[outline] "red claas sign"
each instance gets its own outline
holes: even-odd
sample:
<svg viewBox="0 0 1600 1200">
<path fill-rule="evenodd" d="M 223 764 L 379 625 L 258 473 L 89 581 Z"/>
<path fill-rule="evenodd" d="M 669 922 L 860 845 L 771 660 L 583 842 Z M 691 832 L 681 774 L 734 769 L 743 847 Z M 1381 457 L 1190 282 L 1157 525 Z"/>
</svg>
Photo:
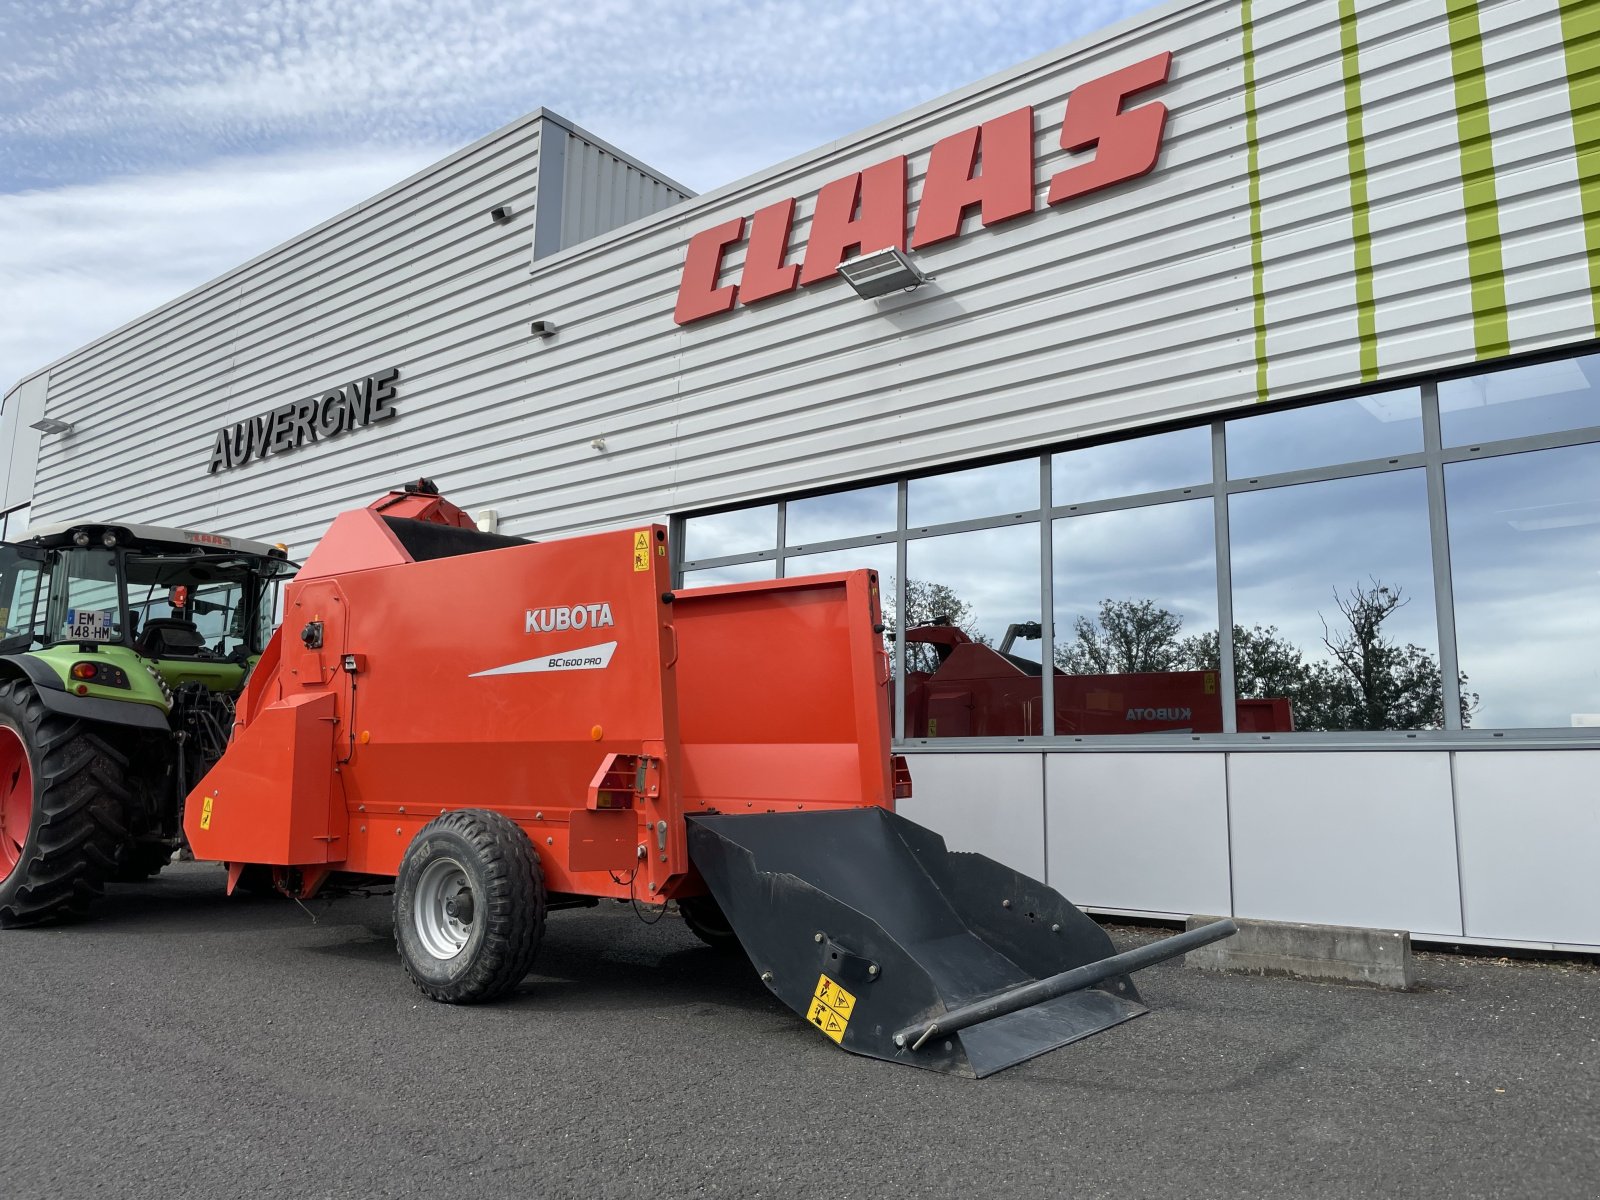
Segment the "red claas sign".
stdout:
<svg viewBox="0 0 1600 1200">
<path fill-rule="evenodd" d="M 690 239 L 673 318 L 680 325 L 831 278 L 845 259 L 891 247 L 907 248 L 907 159 L 902 154 L 832 182 L 819 190 L 802 262 L 786 262 L 796 201 L 792 197 L 702 231 Z M 910 246 L 917 250 L 958 236 L 963 215 L 976 207 L 985 228 L 1034 211 L 1033 109 L 1026 106 L 942 139 L 932 148 Z M 1172 54 L 1165 52 L 1077 86 L 1070 94 L 1059 142 L 1066 152 L 1094 151 L 1093 158 L 1056 172 L 1049 181 L 1047 203 L 1053 206 L 1152 170 L 1156 162 L 1168 110 L 1158 101 L 1124 110 L 1125 99 L 1167 80 Z M 737 282 L 719 283 L 725 253 L 747 238 L 743 269 Z"/>
</svg>

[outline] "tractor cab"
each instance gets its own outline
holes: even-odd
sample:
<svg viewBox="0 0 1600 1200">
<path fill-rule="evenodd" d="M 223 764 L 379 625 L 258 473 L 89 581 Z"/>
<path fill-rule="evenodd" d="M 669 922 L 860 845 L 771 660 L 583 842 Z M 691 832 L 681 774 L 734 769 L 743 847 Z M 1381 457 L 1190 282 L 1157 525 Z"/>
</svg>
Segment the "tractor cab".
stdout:
<svg viewBox="0 0 1600 1200">
<path fill-rule="evenodd" d="M 36 654 L 75 648 L 114 661 L 118 649 L 147 661 L 170 688 L 194 680 L 214 691 L 237 692 L 250 663 L 260 654 L 272 629 L 279 581 L 296 570 L 280 547 L 213 534 L 124 523 L 75 523 L 34 528 L 19 543 L 0 545 L 0 655 Z M 93 685 L 95 673 L 85 669 L 78 679 Z"/>
</svg>

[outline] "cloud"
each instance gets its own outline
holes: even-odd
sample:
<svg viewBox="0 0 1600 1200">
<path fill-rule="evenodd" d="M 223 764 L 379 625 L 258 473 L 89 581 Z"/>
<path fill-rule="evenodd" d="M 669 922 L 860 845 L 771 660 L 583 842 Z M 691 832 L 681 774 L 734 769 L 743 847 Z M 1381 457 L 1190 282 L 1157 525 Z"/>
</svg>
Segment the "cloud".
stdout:
<svg viewBox="0 0 1600 1200">
<path fill-rule="evenodd" d="M 393 184 L 448 152 L 449 147 L 435 145 L 380 149 L 352 148 L 293 152 L 248 159 L 221 160 L 188 170 L 113 178 L 102 182 L 0 196 L 0 292 L 8 297 L 8 318 L 0 326 L 0 389 L 8 389 L 24 375 L 273 247 Z"/>
<path fill-rule="evenodd" d="M 555 109 L 704 191 L 1027 59 L 1146 7 L 1140 0 L 1099 0 L 1070 7 L 1042 0 L 906 4 L 885 0 L 820 5 L 800 0 L 706 0 L 686 6 L 643 0 L 383 0 L 355 5 L 326 0 L 261 0 L 246 7 L 201 0 L 95 0 L 39 5 L 12 0 L 5 12 L 7 54 L 0 64 L 0 131 L 9 151 L 0 191 L 78 182 L 116 172 L 141 172 L 223 155 L 334 143 L 397 146 L 439 142 L 459 146 L 541 105 Z"/>
</svg>

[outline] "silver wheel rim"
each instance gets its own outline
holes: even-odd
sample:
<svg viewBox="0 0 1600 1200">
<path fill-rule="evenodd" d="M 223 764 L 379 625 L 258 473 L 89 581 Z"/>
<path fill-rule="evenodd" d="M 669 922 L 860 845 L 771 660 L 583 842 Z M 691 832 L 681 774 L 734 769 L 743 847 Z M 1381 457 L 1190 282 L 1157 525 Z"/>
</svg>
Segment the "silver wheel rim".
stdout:
<svg viewBox="0 0 1600 1200">
<path fill-rule="evenodd" d="M 471 894 L 469 882 L 461 865 L 453 859 L 442 858 L 432 862 L 424 869 L 416 888 L 412 912 L 414 928 L 423 947 L 434 958 L 447 961 L 460 953 L 471 936 L 471 921 L 462 921 L 448 909 L 462 891 Z"/>
</svg>

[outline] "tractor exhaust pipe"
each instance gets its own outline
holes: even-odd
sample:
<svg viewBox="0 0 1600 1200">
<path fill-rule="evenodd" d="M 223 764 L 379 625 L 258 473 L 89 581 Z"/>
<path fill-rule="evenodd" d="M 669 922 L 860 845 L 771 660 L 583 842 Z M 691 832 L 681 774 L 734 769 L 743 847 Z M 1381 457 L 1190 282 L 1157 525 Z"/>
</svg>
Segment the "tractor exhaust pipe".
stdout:
<svg viewBox="0 0 1600 1200">
<path fill-rule="evenodd" d="M 1046 978 L 1013 988 L 986 999 L 953 1009 L 924 1026 L 920 1023 L 896 1032 L 893 1037 L 894 1045 L 915 1051 L 936 1034 L 951 1034 L 997 1017 L 1003 1016 L 1156 964 L 1233 935 L 1238 930 L 1234 920 L 1226 919 Z"/>
</svg>

